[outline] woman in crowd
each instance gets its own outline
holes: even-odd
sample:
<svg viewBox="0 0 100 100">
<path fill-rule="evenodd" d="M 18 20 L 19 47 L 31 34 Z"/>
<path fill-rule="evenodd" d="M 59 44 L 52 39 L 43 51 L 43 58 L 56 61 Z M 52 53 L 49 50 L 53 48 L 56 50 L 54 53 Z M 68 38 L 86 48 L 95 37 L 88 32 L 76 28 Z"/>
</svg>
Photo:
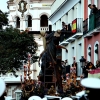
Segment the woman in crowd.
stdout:
<svg viewBox="0 0 100 100">
<path fill-rule="evenodd" d="M 88 62 L 86 66 L 86 69 L 85 76 L 88 77 L 88 72 L 94 69 L 96 69 L 93 63 L 92 62 Z"/>
<path fill-rule="evenodd" d="M 100 61 L 98 59 L 96 62 L 96 68 L 100 68 Z"/>
</svg>

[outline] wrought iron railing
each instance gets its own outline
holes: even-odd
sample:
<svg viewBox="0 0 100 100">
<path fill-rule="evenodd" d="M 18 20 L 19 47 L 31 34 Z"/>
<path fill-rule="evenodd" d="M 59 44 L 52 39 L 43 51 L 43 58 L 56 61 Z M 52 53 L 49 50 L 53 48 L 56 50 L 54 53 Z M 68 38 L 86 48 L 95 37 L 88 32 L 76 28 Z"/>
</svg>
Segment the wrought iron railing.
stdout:
<svg viewBox="0 0 100 100">
<path fill-rule="evenodd" d="M 78 33 L 83 32 L 83 19 L 81 18 L 75 18 L 77 19 L 73 20 L 71 24 L 68 24 L 68 30 L 64 32 L 64 30 L 62 33 L 60 42 L 61 42 L 67 39 L 73 35 L 74 35 Z"/>
<path fill-rule="evenodd" d="M 88 31 L 88 18 L 84 20 L 83 23 L 83 35 L 87 33 Z"/>
<path fill-rule="evenodd" d="M 83 23 L 83 18 L 77 18 L 77 29 L 76 33 L 83 32 L 83 24 L 82 21 Z"/>
<path fill-rule="evenodd" d="M 95 17 L 95 28 L 100 27 L 100 10 L 99 10 Z"/>
<path fill-rule="evenodd" d="M 100 27 L 100 10 L 95 14 L 93 14 L 88 17 L 90 18 L 87 18 L 87 19 L 83 21 L 83 35 L 87 34 L 88 32 L 92 31 L 97 28 Z M 88 26 L 89 26 L 89 27 L 88 28 Z"/>
</svg>

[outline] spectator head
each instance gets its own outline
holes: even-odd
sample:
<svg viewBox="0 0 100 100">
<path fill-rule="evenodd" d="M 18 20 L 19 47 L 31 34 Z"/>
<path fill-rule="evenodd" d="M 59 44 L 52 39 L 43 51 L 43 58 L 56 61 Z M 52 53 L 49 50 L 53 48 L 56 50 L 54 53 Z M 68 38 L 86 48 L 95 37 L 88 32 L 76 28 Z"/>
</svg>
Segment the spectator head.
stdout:
<svg viewBox="0 0 100 100">
<path fill-rule="evenodd" d="M 62 28 L 64 28 L 65 24 L 66 26 L 65 22 L 62 22 Z"/>
<path fill-rule="evenodd" d="M 96 5 L 94 4 L 91 6 L 96 7 Z"/>
<path fill-rule="evenodd" d="M 88 6 L 91 10 L 93 7 L 93 5 L 89 4 Z"/>
<path fill-rule="evenodd" d="M 62 25 L 65 25 L 65 22 L 62 22 Z"/>
<path fill-rule="evenodd" d="M 65 62 L 66 63 L 69 61 L 66 59 Z"/>
</svg>

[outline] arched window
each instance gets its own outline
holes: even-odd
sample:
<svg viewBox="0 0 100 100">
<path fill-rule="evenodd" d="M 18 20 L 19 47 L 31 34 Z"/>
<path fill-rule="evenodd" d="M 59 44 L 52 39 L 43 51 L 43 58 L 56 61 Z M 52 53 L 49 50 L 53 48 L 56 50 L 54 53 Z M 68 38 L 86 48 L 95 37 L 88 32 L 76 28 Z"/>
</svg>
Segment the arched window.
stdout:
<svg viewBox="0 0 100 100">
<path fill-rule="evenodd" d="M 40 23 L 40 27 L 48 27 L 48 17 L 46 15 L 42 15 L 41 18 Z"/>
<path fill-rule="evenodd" d="M 97 40 L 94 45 L 94 63 L 96 66 L 96 61 L 98 60 L 99 56 L 98 52 L 99 50 L 99 42 Z"/>
<path fill-rule="evenodd" d="M 32 27 L 32 18 L 29 14 L 27 17 L 28 17 L 28 27 Z"/>
<path fill-rule="evenodd" d="M 16 17 L 16 28 L 20 28 L 20 18 L 18 17 Z"/>
<path fill-rule="evenodd" d="M 88 45 L 87 52 L 87 61 L 91 61 L 91 45 Z"/>
</svg>

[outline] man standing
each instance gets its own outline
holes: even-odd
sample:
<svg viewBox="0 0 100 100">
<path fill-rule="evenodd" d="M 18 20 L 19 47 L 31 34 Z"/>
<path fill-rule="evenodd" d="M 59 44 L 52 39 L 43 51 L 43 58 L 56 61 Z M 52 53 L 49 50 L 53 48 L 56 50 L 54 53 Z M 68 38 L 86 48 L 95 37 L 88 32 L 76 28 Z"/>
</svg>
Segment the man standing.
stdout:
<svg viewBox="0 0 100 100">
<path fill-rule="evenodd" d="M 93 5 L 89 4 L 88 6 L 91 10 L 90 11 L 90 15 L 93 14 Z"/>
</svg>

